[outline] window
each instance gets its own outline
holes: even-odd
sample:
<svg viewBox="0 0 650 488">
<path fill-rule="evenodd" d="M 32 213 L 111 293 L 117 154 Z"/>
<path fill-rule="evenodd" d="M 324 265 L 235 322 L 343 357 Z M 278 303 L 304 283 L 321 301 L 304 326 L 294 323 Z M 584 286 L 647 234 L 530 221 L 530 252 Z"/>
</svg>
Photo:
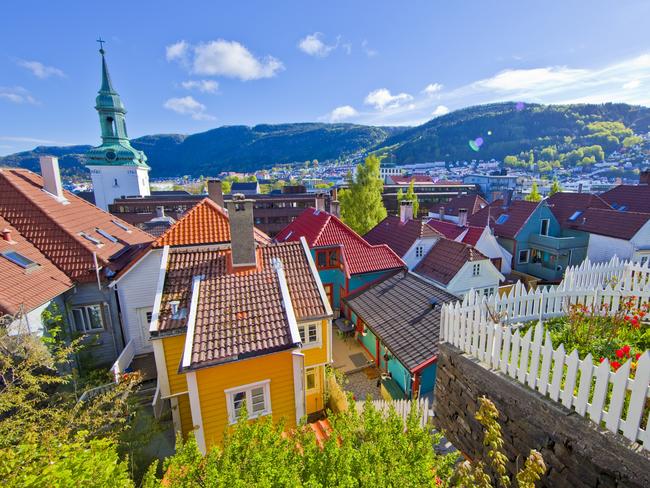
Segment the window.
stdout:
<svg viewBox="0 0 650 488">
<path fill-rule="evenodd" d="M 111 242 L 115 243 L 119 240 L 107 232 L 99 228 L 96 228 L 96 232 L 107 239 Z"/>
<path fill-rule="evenodd" d="M 310 323 L 306 324 L 298 324 L 298 328 L 301 340 L 304 345 L 316 344 L 316 343 L 320 342 L 319 336 L 318 323 Z"/>
<path fill-rule="evenodd" d="M 580 215 L 582 215 L 583 212 L 581 211 L 575 211 L 569 218 L 568 220 L 571 221 L 576 221 Z"/>
<path fill-rule="evenodd" d="M 649 256 L 642 256 L 640 260 L 640 264 L 643 265 L 644 265 L 648 262 Z"/>
<path fill-rule="evenodd" d="M 39 265 L 33 261 L 19 253 L 14 251 L 6 251 L 1 254 L 6 258 L 6 259 L 19 266 L 26 269 L 32 269 L 38 267 Z"/>
<path fill-rule="evenodd" d="M 72 308 L 72 313 L 75 325 L 77 331 L 82 332 L 92 332 L 104 330 L 104 323 L 100 304 L 89 305 L 81 306 Z"/>
<path fill-rule="evenodd" d="M 79 235 L 84 238 L 88 240 L 98 246 L 102 244 L 102 242 L 98 239 L 87 234 L 85 232 L 81 232 Z"/>
<path fill-rule="evenodd" d="M 264 381 L 226 390 L 227 404 L 228 414 L 230 423 L 236 423 L 242 413 L 244 406 L 246 406 L 249 418 L 256 418 L 260 416 L 271 414 L 270 389 L 270 380 L 264 380 Z"/>
<path fill-rule="evenodd" d="M 113 186 L 116 187 L 118 187 L 119 186 L 117 178 L 114 178 L 114 182 Z"/>
<path fill-rule="evenodd" d="M 519 253 L 518 261 L 520 264 L 524 263 L 528 263 L 529 259 L 529 250 L 527 249 L 523 250 L 520 250 Z"/>
<path fill-rule="evenodd" d="M 336 248 L 335 250 L 322 250 L 316 251 L 316 261 L 318 269 L 337 268 L 339 265 L 339 252 Z"/>
<path fill-rule="evenodd" d="M 306 390 L 314 390 L 318 388 L 318 373 L 317 368 L 307 368 L 306 371 L 306 380 L 305 382 L 306 386 Z"/>
<path fill-rule="evenodd" d="M 549 230 L 550 220 L 548 219 L 542 219 L 541 222 L 540 230 L 540 234 L 544 236 L 548 236 Z"/>
<path fill-rule="evenodd" d="M 479 263 L 475 263 L 477 264 L 473 264 L 472 275 L 475 277 L 480 275 L 481 268 L 481 264 Z"/>
<path fill-rule="evenodd" d="M 416 256 L 417 258 L 421 258 L 423 255 L 423 246 L 417 246 L 416 249 Z"/>
<path fill-rule="evenodd" d="M 508 214 L 503 214 L 499 216 L 496 221 L 496 224 L 502 225 L 503 224 L 508 220 L 509 216 Z"/>
</svg>

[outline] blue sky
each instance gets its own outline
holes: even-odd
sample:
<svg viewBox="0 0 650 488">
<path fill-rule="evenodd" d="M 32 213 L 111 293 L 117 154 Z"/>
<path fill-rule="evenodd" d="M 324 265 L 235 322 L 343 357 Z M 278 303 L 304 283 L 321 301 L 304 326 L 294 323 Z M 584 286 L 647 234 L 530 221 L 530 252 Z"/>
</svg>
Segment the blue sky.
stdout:
<svg viewBox="0 0 650 488">
<path fill-rule="evenodd" d="M 386 125 L 412 125 L 461 107 L 501 100 L 552 103 L 622 101 L 650 106 L 650 38 L 647 34 L 650 2 L 629 0 L 493 1 L 371 1 L 347 0 L 272 2 L 163 1 L 62 2 L 21 0 L 5 6 L 0 34 L 0 156 L 46 144 L 98 143 L 99 127 L 93 104 L 99 86 L 100 63 L 96 38 L 103 36 L 112 79 L 128 110 L 127 120 L 131 138 L 154 133 L 195 133 L 221 125 L 317 121 L 338 121 Z"/>
</svg>

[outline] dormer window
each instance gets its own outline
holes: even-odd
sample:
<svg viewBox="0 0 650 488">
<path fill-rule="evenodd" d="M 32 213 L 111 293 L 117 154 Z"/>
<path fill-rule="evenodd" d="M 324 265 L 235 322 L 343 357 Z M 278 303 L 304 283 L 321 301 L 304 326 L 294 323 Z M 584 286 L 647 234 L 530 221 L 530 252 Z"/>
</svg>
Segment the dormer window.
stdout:
<svg viewBox="0 0 650 488">
<path fill-rule="evenodd" d="M 175 316 L 178 314 L 180 302 L 178 300 L 174 300 L 169 302 L 171 314 L 174 316 Z"/>
<path fill-rule="evenodd" d="M 481 268 L 481 264 L 479 263 L 477 263 L 473 265 L 472 274 L 475 277 L 480 276 Z"/>
</svg>

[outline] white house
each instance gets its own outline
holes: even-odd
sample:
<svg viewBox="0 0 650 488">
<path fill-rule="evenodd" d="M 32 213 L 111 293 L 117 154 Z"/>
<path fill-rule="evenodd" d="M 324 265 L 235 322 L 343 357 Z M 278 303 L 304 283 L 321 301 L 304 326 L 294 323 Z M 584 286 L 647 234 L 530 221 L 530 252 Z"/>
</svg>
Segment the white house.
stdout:
<svg viewBox="0 0 650 488">
<path fill-rule="evenodd" d="M 485 295 L 496 294 L 500 281 L 505 279 L 489 258 L 482 254 L 470 245 L 445 238 L 440 238 L 429 252 L 415 268 L 414 272 L 443 288 L 450 293 L 462 297 L 472 289 Z"/>
</svg>

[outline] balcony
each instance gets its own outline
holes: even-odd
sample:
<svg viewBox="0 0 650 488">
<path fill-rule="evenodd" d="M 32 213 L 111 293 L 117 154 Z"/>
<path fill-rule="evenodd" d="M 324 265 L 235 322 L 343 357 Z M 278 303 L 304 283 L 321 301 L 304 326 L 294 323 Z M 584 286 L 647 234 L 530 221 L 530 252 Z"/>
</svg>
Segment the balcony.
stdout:
<svg viewBox="0 0 650 488">
<path fill-rule="evenodd" d="M 532 234 L 529 238 L 529 244 L 534 247 L 538 247 L 543 250 L 551 251 L 558 251 L 574 249 L 578 247 L 586 247 L 587 244 L 581 239 L 577 237 L 557 237 L 538 234 Z"/>
<path fill-rule="evenodd" d="M 541 263 L 529 263 L 525 264 L 521 264 L 516 267 L 516 271 L 523 272 L 541 279 L 545 281 L 554 282 L 561 280 L 564 272 L 563 269 L 552 268 L 548 267 Z"/>
</svg>

